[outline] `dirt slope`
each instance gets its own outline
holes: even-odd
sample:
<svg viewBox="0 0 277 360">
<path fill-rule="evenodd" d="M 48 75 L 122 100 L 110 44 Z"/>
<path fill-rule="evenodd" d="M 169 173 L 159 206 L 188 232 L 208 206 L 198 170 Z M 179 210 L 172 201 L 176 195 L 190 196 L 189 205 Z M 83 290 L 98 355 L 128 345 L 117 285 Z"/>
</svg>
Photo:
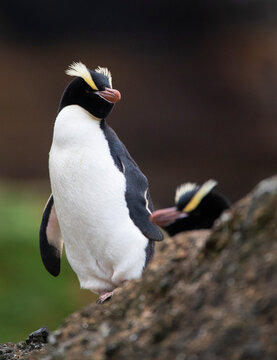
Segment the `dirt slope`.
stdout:
<svg viewBox="0 0 277 360">
<path fill-rule="evenodd" d="M 180 234 L 158 245 L 155 259 L 140 280 L 131 282 L 116 296 L 103 305 L 92 304 L 74 314 L 65 320 L 62 326 L 48 337 L 50 343 L 41 350 L 33 350 L 22 358 L 23 350 L 12 344 L 5 345 L 13 351 L 8 353 L 0 347 L 3 352 L 2 359 L 38 359 L 49 360 L 64 359 L 68 360 L 87 359 L 135 359 L 218 360 L 222 359 L 241 360 L 255 359 L 272 360 L 277 359 L 277 206 L 277 177 L 262 181 L 251 194 L 235 205 L 230 212 L 225 213 L 212 231 L 200 231 Z"/>
</svg>

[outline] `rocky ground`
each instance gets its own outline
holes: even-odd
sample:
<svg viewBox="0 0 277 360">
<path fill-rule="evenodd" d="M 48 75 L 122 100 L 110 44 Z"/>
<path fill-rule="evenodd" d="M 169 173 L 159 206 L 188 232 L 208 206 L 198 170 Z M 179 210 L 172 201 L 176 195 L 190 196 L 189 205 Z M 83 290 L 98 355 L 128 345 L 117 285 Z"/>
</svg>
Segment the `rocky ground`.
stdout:
<svg viewBox="0 0 277 360">
<path fill-rule="evenodd" d="M 212 231 L 201 231 L 185 233 L 167 239 L 158 245 L 155 259 L 145 272 L 141 280 L 130 282 L 115 296 L 108 302 L 102 305 L 92 304 L 75 313 L 65 320 L 60 328 L 47 336 L 47 328 L 30 336 L 27 342 L 0 345 L 0 359 L 56 360 L 103 359 L 219 360 L 223 359 L 238 360 L 248 360 L 255 359 L 272 360 L 277 359 L 277 190 L 277 177 L 262 181 L 252 193 L 235 205 L 231 211 L 224 213 Z"/>
</svg>

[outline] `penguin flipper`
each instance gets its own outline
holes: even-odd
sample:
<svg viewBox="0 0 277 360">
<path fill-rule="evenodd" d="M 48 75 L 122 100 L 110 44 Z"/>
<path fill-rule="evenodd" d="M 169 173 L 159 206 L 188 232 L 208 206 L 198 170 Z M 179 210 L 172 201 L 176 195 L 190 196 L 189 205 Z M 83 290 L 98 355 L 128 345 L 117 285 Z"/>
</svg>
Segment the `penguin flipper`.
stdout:
<svg viewBox="0 0 277 360">
<path fill-rule="evenodd" d="M 60 271 L 60 264 L 63 246 L 63 241 L 55 209 L 53 196 L 52 193 L 47 202 L 46 206 L 44 210 L 41 224 L 39 237 L 40 239 L 40 251 L 42 260 L 44 265 L 47 270 L 51 275 L 55 276 L 59 275 Z"/>
<path fill-rule="evenodd" d="M 150 217 L 154 210 L 154 208 L 150 193 L 148 186 L 146 192 L 145 190 L 146 209 L 149 213 L 148 215 L 147 213 L 148 219 L 148 223 L 149 223 L 147 228 L 148 230 L 148 234 L 144 234 L 151 240 L 156 241 L 162 241 L 164 238 L 162 231 L 159 229 L 160 228 L 151 222 L 150 221 Z M 156 226 L 152 226 L 152 225 L 154 225 Z M 150 227 L 149 225 L 150 223 Z"/>
<path fill-rule="evenodd" d="M 126 178 L 126 195 L 125 193 L 126 200 L 129 210 L 130 216 L 136 226 L 138 227 L 145 237 L 152 241 L 162 241 L 164 237 L 161 231 L 158 226 L 150 222 L 150 217 L 154 209 L 148 185 L 148 181 L 144 174 L 142 173 L 137 165 L 126 150 L 126 156 L 120 159 L 123 165 L 124 163 L 124 171 Z"/>
<path fill-rule="evenodd" d="M 108 142 L 112 158 L 119 171 L 123 173 L 126 179 L 126 189 L 125 196 L 130 216 L 135 225 L 138 227 L 145 237 L 152 241 L 159 241 L 163 240 L 163 234 L 157 225 L 150 222 L 149 218 L 153 210 L 152 202 L 148 187 L 148 181 L 144 174 L 141 171 L 138 166 L 116 134 L 103 120 L 101 123 L 101 127 Z"/>
</svg>

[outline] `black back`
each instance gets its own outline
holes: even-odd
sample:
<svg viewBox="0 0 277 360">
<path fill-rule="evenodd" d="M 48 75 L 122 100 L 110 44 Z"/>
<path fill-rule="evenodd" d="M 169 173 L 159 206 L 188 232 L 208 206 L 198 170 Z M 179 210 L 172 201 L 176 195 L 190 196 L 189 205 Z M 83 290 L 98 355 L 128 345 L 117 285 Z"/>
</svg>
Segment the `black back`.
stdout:
<svg viewBox="0 0 277 360">
<path fill-rule="evenodd" d="M 151 258 L 154 251 L 154 245 L 153 241 L 159 241 L 163 240 L 163 234 L 157 226 L 149 221 L 150 213 L 146 210 L 145 191 L 148 203 L 148 207 L 151 212 L 153 211 L 153 206 L 148 187 L 148 182 L 146 177 L 140 170 L 138 166 L 132 158 L 123 144 L 119 139 L 114 131 L 108 126 L 103 119 L 101 122 L 101 127 L 108 142 L 111 154 L 116 165 L 121 172 L 124 173 L 126 180 L 126 191 L 125 196 L 131 219 L 132 219 L 134 223 L 146 237 L 150 240 L 146 250 L 147 256 L 147 263 Z"/>
</svg>

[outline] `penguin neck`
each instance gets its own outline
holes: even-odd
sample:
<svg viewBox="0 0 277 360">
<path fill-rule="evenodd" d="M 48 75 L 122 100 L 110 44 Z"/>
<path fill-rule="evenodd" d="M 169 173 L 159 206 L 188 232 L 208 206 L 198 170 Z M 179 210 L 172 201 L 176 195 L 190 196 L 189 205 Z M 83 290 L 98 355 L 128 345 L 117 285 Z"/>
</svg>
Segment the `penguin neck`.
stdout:
<svg viewBox="0 0 277 360">
<path fill-rule="evenodd" d="M 56 119 L 54 130 L 53 142 L 58 145 L 62 146 L 67 145 L 74 146 L 74 145 L 78 146 L 82 145 L 86 143 L 91 143 L 93 136 L 95 132 L 99 132 L 102 120 L 95 117 L 90 113 L 86 110 L 78 105 L 70 105 L 63 108 L 59 113 Z"/>
</svg>

